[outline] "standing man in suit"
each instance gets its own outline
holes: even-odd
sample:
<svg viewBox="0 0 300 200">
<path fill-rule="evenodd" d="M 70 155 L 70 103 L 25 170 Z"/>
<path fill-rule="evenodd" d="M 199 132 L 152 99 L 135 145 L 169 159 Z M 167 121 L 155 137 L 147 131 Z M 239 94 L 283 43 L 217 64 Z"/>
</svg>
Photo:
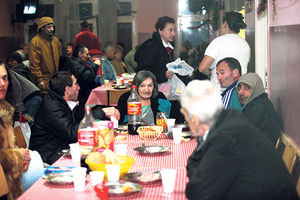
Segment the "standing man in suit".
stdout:
<svg viewBox="0 0 300 200">
<path fill-rule="evenodd" d="M 288 171 L 279 154 L 268 139 L 261 133 L 238 111 L 234 109 L 224 110 L 219 92 L 215 86 L 209 81 L 204 81 L 194 80 L 188 84 L 182 95 L 181 99 L 182 111 L 194 135 L 198 136 L 198 144 L 191 156 L 189 157 L 187 165 L 187 174 L 189 181 L 186 186 L 186 195 L 188 199 L 199 199 L 204 200 L 211 199 L 234 200 L 232 199 L 267 200 L 298 199 L 298 196 Z"/>
</svg>

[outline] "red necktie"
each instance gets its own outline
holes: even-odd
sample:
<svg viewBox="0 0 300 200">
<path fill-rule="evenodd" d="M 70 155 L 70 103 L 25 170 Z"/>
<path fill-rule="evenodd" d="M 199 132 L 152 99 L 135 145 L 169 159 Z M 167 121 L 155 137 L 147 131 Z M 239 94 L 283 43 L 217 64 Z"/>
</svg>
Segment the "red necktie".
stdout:
<svg viewBox="0 0 300 200">
<path fill-rule="evenodd" d="M 166 47 L 167 52 L 169 56 L 170 61 L 173 61 L 172 55 L 173 49 L 169 47 Z"/>
</svg>

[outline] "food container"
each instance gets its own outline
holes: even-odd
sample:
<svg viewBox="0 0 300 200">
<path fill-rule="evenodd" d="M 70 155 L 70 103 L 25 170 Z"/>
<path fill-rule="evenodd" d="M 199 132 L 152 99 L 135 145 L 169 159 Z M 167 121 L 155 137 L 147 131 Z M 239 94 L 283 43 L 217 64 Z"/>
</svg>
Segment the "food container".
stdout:
<svg viewBox="0 0 300 200">
<path fill-rule="evenodd" d="M 147 140 L 147 139 L 154 140 L 155 140 L 160 137 L 160 136 L 163 131 L 163 127 L 161 126 L 140 126 L 137 131 L 141 138 Z"/>
<path fill-rule="evenodd" d="M 116 164 L 120 165 L 120 178 L 128 172 L 130 168 L 134 161 L 134 158 L 130 156 L 120 156 L 118 157 L 122 160 L 121 161 L 120 163 L 114 163 L 112 164 Z M 107 179 L 106 165 L 109 165 L 113 163 L 93 163 L 86 159 L 85 161 L 86 163 L 92 171 L 103 171 L 105 174 L 104 178 Z"/>
</svg>

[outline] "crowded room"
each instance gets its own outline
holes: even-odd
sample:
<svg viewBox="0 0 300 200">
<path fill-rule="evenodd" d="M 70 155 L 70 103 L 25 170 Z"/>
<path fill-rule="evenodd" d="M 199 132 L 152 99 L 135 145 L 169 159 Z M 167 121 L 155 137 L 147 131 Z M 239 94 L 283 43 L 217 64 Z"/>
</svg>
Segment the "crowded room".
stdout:
<svg viewBox="0 0 300 200">
<path fill-rule="evenodd" d="M 298 119 L 300 115 L 298 86 L 300 82 L 298 78 L 300 15 L 300 0 L 107 0 L 1 0 L 0 53 L 0 200 L 15 200 L 56 199 L 67 200 L 80 199 L 121 200 L 125 199 L 176 200 L 298 200 L 300 196 L 300 140 Z"/>
</svg>

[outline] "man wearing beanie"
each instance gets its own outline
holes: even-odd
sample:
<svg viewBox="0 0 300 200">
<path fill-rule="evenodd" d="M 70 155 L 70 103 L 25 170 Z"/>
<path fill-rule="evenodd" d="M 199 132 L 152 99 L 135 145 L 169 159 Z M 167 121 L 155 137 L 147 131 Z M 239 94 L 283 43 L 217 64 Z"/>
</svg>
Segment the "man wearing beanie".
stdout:
<svg viewBox="0 0 300 200">
<path fill-rule="evenodd" d="M 59 65 L 59 59 L 61 52 L 61 46 L 59 41 L 54 35 L 55 31 L 55 27 L 53 19 L 49 17 L 42 17 L 39 21 L 37 31 L 37 35 L 30 41 L 29 52 L 30 69 L 37 77 L 38 86 L 41 90 L 45 92 L 49 90 L 49 82 L 50 78 L 54 73 L 58 71 Z"/>
</svg>

